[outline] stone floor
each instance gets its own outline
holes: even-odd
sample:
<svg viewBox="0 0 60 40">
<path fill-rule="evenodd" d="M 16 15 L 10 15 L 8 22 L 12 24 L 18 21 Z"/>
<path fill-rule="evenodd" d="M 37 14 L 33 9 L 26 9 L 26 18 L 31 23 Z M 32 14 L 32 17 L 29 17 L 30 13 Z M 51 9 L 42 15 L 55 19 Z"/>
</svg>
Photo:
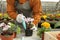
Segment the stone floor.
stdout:
<svg viewBox="0 0 60 40">
<path fill-rule="evenodd" d="M 37 32 L 33 32 L 33 35 L 28 37 L 24 36 L 24 33 L 23 33 L 19 35 L 16 36 L 18 37 L 13 40 L 42 40 L 37 36 Z"/>
</svg>

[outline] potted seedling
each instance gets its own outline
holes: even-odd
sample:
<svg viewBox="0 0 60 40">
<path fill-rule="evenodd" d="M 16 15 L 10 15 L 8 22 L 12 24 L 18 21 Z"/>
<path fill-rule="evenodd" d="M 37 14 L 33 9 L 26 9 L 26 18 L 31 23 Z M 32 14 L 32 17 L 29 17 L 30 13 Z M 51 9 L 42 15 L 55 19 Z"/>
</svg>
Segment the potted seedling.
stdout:
<svg viewBox="0 0 60 40">
<path fill-rule="evenodd" d="M 12 39 L 16 36 L 15 31 L 17 33 L 19 29 L 19 33 L 20 31 L 20 30 L 17 26 L 12 23 L 7 23 L 9 24 L 2 23 L 1 26 L 2 24 L 4 25 L 0 27 L 2 31 L 0 33 L 1 40 L 8 40 L 6 39 L 10 40 L 14 40 Z"/>
<path fill-rule="evenodd" d="M 50 31 L 51 27 L 50 28 L 50 23 L 46 22 L 44 22 L 41 24 L 41 28 L 39 29 L 38 30 L 38 35 L 41 39 L 42 37 L 42 40 L 44 40 L 44 33 L 48 31 Z"/>
<path fill-rule="evenodd" d="M 20 27 L 16 24 L 14 23 L 16 22 L 6 21 L 8 20 L 3 20 L 0 24 L 0 36 L 1 40 L 13 40 L 16 36 L 17 33 L 20 33 Z"/>
<path fill-rule="evenodd" d="M 32 28 L 33 26 L 33 24 L 31 22 L 34 20 L 31 18 L 27 18 L 26 21 L 27 26 L 25 32 L 25 36 L 32 36 L 33 32 Z"/>
</svg>

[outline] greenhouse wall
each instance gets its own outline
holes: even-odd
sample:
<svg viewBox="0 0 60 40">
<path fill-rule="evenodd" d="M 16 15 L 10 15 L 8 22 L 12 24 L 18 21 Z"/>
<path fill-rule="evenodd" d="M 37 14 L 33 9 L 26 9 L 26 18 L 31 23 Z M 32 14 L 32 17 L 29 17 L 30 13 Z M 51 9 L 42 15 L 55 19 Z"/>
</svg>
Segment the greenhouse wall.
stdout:
<svg viewBox="0 0 60 40">
<path fill-rule="evenodd" d="M 41 4 L 42 3 L 42 9 L 44 9 L 42 10 L 43 11 L 43 13 L 56 13 L 56 12 L 60 12 L 60 2 L 59 1 L 56 1 L 56 2 L 48 2 L 48 1 L 44 1 L 42 0 Z M 5 0 L 3 0 L 4 1 L 0 0 L 0 12 L 6 12 L 6 7 L 7 5 L 6 5 L 7 4 Z M 2 2 L 1 2 L 2 1 Z"/>
</svg>

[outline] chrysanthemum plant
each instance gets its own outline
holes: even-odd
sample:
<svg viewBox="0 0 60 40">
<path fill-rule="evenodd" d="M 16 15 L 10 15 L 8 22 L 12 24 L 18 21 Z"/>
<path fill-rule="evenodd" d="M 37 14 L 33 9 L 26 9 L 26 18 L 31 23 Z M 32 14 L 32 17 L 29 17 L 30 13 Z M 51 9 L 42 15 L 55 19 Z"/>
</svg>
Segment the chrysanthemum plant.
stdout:
<svg viewBox="0 0 60 40">
<path fill-rule="evenodd" d="M 41 38 L 41 35 L 45 32 L 46 32 L 50 31 L 51 27 L 50 28 L 50 23 L 46 22 L 44 22 L 41 24 L 41 28 L 38 30 L 38 34 Z"/>
</svg>

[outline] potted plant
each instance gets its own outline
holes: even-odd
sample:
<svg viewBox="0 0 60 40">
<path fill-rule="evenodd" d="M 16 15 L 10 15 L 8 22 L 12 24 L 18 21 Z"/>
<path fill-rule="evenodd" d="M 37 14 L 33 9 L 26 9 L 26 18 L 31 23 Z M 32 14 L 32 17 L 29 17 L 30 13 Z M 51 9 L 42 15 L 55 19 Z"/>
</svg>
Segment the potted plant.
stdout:
<svg viewBox="0 0 60 40">
<path fill-rule="evenodd" d="M 6 19 L 5 21 L 5 17 L 2 21 L 1 23 L 0 21 L 0 36 L 1 40 L 13 40 L 16 36 L 17 33 L 20 33 L 20 27 L 16 24 L 15 23 L 13 19 L 13 21 L 9 21 Z"/>
<path fill-rule="evenodd" d="M 47 20 L 52 21 L 55 19 L 55 14 L 50 14 L 49 16 L 48 14 Z"/>
<path fill-rule="evenodd" d="M 60 33 L 57 35 L 57 39 L 60 40 Z"/>
<path fill-rule="evenodd" d="M 31 18 L 26 18 L 25 22 L 26 21 L 27 28 L 26 26 L 25 35 L 26 36 L 32 36 L 33 32 L 32 26 L 33 27 L 32 21 L 35 19 Z"/>
<path fill-rule="evenodd" d="M 60 20 L 60 14 L 55 14 L 55 20 L 58 21 Z"/>
<path fill-rule="evenodd" d="M 16 36 L 15 32 L 16 33 L 20 32 L 20 28 L 14 24 L 10 22 L 8 24 L 2 23 L 0 25 L 0 36 L 2 40 L 8 40 L 6 39 L 10 40 L 14 40 L 12 39 Z"/>
<path fill-rule="evenodd" d="M 41 20 L 46 21 L 47 17 L 47 15 L 45 14 L 41 16 Z"/>
<path fill-rule="evenodd" d="M 50 28 L 50 23 L 46 22 L 44 22 L 41 24 L 41 28 L 38 30 L 38 34 L 42 39 L 43 40 L 44 40 L 44 32 L 49 31 L 50 31 L 51 27 Z"/>
<path fill-rule="evenodd" d="M 30 23 L 26 25 L 28 26 L 27 27 L 25 31 L 25 36 L 32 36 L 33 32 L 33 30 L 31 29 L 33 25 Z"/>
</svg>

